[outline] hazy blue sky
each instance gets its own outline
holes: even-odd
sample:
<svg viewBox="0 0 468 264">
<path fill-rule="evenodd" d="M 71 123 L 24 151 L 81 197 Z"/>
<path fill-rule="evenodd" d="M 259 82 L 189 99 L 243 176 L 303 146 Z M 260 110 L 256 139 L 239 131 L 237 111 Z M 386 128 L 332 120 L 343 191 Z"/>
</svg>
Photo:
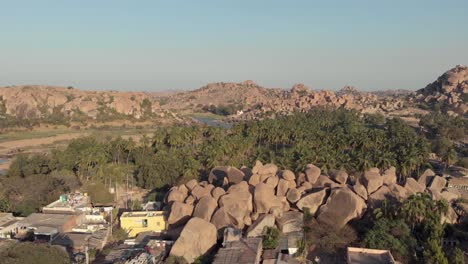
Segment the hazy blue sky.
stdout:
<svg viewBox="0 0 468 264">
<path fill-rule="evenodd" d="M 401 88 L 412 89 L 421 88 L 445 71 L 457 64 L 468 64 L 468 0 L 392 0 L 344 1 L 243 0 L 184 1 L 174 0 L 157 1 L 119 0 L 30 0 L 0 0 L 0 86 L 26 84 L 70 85 L 85 89 L 147 90 L 195 89 L 209 82 L 253 80 L 263 86 L 288 88 L 295 83 L 304 83 L 313 89 L 338 89 L 348 84 L 364 90 Z"/>
</svg>

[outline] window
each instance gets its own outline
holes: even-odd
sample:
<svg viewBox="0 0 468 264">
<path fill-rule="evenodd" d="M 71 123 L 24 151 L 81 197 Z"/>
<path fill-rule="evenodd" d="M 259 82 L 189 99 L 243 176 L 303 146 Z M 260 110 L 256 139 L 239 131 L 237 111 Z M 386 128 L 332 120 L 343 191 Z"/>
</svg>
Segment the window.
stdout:
<svg viewBox="0 0 468 264">
<path fill-rule="evenodd" d="M 143 227 L 148 227 L 148 220 L 147 219 L 143 219 L 142 222 Z"/>
</svg>

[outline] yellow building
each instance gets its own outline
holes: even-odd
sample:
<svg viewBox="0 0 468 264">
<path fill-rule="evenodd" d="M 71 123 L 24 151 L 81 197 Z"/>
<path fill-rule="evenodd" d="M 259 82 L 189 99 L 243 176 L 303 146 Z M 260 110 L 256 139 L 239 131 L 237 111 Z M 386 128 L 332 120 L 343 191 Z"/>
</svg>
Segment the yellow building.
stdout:
<svg viewBox="0 0 468 264">
<path fill-rule="evenodd" d="M 121 228 L 125 229 L 128 233 L 130 237 L 135 237 L 138 233 L 150 231 L 159 232 L 163 231 L 167 229 L 167 224 L 165 215 L 163 211 L 136 211 L 132 212 L 126 212 L 122 214 L 120 218 L 120 222 Z"/>
</svg>

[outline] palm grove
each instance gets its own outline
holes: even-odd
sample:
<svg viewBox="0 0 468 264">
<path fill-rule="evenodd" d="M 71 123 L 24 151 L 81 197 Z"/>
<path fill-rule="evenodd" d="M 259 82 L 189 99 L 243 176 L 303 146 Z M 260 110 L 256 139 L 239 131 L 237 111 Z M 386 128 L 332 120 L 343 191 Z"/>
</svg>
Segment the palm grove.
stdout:
<svg viewBox="0 0 468 264">
<path fill-rule="evenodd" d="M 427 162 L 431 148 L 442 155 L 447 163 L 454 163 L 457 159 L 454 142 L 461 135 L 466 135 L 467 124 L 464 119 L 454 121 L 434 115 L 422 120 L 423 129 L 415 130 L 400 119 L 385 119 L 377 115 L 369 115 L 361 116 L 358 112 L 341 109 L 335 110 L 317 108 L 308 113 L 299 113 L 284 117 L 239 123 L 228 129 L 213 127 L 192 126 L 163 128 L 155 130 L 153 137 L 144 137 L 138 142 L 131 139 L 90 137 L 73 140 L 65 149 L 53 151 L 47 155 L 18 156 L 12 164 L 6 178 L 1 179 L 0 210 L 11 211 L 25 216 L 56 197 L 58 193 L 71 190 L 91 182 L 107 186 L 133 181 L 137 186 L 148 189 L 166 190 L 176 184 L 193 179 L 203 179 L 212 168 L 217 165 L 250 166 L 257 160 L 276 163 L 279 167 L 300 172 L 309 162 L 317 165 L 324 171 L 342 168 L 355 175 L 371 167 L 387 168 L 391 166 L 396 166 L 400 182 L 407 177 L 418 176 L 420 171 L 430 166 Z M 453 129 L 449 131 L 437 131 L 445 125 Z M 376 226 L 382 228 L 386 223 L 377 222 Z M 400 251 L 402 255 L 406 255 L 408 249 Z M 442 120 L 448 120 L 449 124 L 441 124 Z M 463 148 L 459 154 L 467 152 Z M 407 246 L 414 242 L 408 241 Z"/>
</svg>

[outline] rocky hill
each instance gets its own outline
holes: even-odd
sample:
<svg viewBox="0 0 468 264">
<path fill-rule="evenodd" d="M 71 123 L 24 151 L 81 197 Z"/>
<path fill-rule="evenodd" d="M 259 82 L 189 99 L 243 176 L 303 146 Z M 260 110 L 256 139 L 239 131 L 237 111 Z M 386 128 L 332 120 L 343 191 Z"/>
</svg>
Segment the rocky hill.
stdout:
<svg viewBox="0 0 468 264">
<path fill-rule="evenodd" d="M 132 117 L 136 119 L 140 119 L 146 115 L 161 115 L 162 113 L 158 102 L 151 94 L 142 92 L 93 91 L 87 91 L 76 89 L 71 87 L 35 86 L 15 86 L 0 88 L 0 115 L 6 115 L 21 119 L 38 119 L 45 118 L 53 114 L 68 117 L 86 117 L 92 119 L 96 119 L 108 117 Z"/>
<path fill-rule="evenodd" d="M 457 65 L 457 66 L 447 71 L 436 80 L 428 85 L 424 88 L 417 91 L 415 97 L 416 102 L 423 103 L 425 106 L 433 109 L 447 111 L 447 113 L 454 115 L 462 115 L 468 112 L 468 66 Z"/>
<path fill-rule="evenodd" d="M 167 102 L 161 106 L 165 109 L 177 109 L 182 110 L 187 109 L 191 110 L 211 105 L 219 106 L 224 105 L 236 105 L 248 108 L 254 105 L 272 100 L 279 97 L 282 93 L 282 89 L 263 88 L 252 81 L 245 81 L 241 83 L 227 83 L 221 82 L 208 84 L 196 90 L 178 93 L 172 96 L 167 97 Z"/>
<path fill-rule="evenodd" d="M 321 106 L 338 108 L 343 107 L 349 109 L 355 109 L 364 113 L 375 113 L 379 112 L 384 113 L 394 111 L 402 108 L 405 106 L 403 98 L 397 97 L 386 97 L 382 98 L 374 94 L 366 92 L 360 92 L 353 87 L 347 86 L 338 92 L 323 90 L 315 91 L 302 84 L 296 84 L 288 91 L 286 90 L 279 94 L 277 97 L 267 101 L 261 102 L 254 106 L 246 109 L 243 114 L 235 118 L 240 119 L 254 119 L 276 115 L 286 115 L 296 111 L 303 112 L 309 111 L 313 107 Z"/>
<path fill-rule="evenodd" d="M 197 112 L 221 112 L 225 115 L 230 115 L 229 120 L 247 120 L 291 114 L 296 111 L 305 112 L 317 106 L 354 109 L 364 113 L 379 113 L 390 115 L 401 113 L 405 116 L 412 115 L 423 110 L 414 108 L 416 106 L 426 110 L 441 110 L 453 115 L 465 115 L 468 110 L 468 66 L 457 66 L 442 75 L 435 81 L 423 89 L 411 94 L 403 90 L 380 92 L 362 92 L 351 86 L 346 86 L 339 91 L 313 90 L 302 84 L 296 84 L 289 90 L 262 87 L 251 81 L 247 81 L 240 83 L 211 83 L 196 90 L 169 94 L 158 94 L 142 92 L 86 91 L 72 88 L 45 86 L 17 86 L 0 88 L 0 116 L 7 115 L 16 118 L 37 119 L 46 118 L 52 115 L 62 115 L 68 118 L 75 118 L 82 117 L 99 120 L 128 118 L 141 119 L 147 117 L 169 117 L 179 119 L 180 116 Z"/>
<path fill-rule="evenodd" d="M 202 111 L 210 106 L 235 106 L 235 108 L 242 111 L 236 115 L 231 116 L 229 119 L 234 120 L 247 120 L 263 118 L 273 115 L 285 115 L 297 111 L 305 112 L 316 106 L 343 107 L 357 110 L 368 113 L 383 112 L 388 112 L 400 109 L 404 107 L 403 96 L 379 96 L 375 94 L 367 92 L 361 92 L 351 86 L 347 86 L 338 92 L 321 90 L 315 91 L 303 84 L 296 84 L 289 90 L 262 87 L 251 81 L 247 81 L 240 83 L 215 83 L 209 84 L 197 90 L 179 93 L 166 98 L 165 104 L 161 106 L 163 109 L 184 111 Z"/>
</svg>

